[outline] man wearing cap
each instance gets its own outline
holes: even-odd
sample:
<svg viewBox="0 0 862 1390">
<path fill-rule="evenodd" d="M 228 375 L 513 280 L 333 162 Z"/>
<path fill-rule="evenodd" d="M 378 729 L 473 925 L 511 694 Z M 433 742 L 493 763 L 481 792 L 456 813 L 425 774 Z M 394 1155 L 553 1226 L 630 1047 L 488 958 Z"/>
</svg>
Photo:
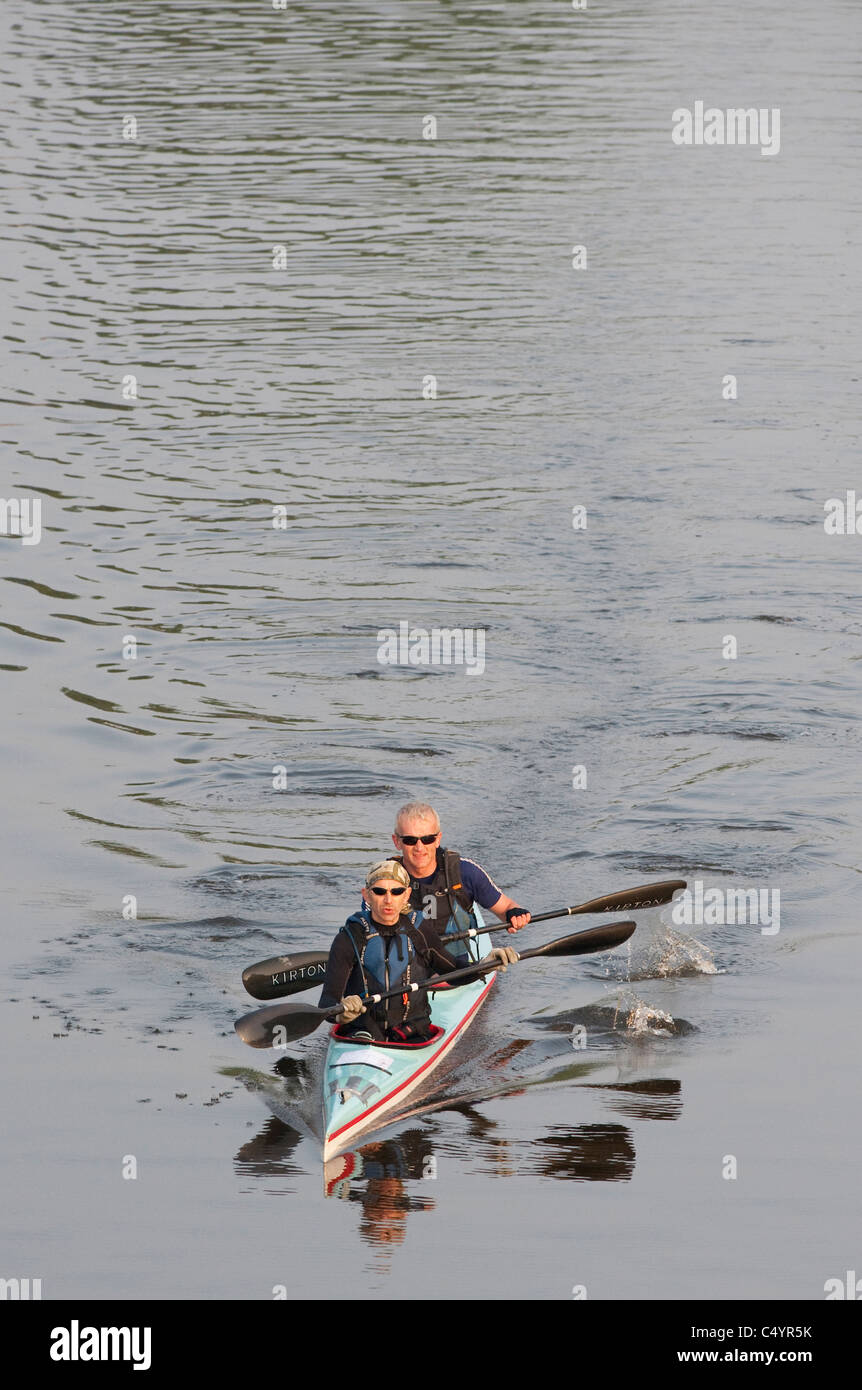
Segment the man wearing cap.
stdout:
<svg viewBox="0 0 862 1390">
<path fill-rule="evenodd" d="M 485 871 L 474 861 L 463 857 L 456 851 L 441 848 L 441 830 L 439 817 L 431 805 L 412 801 L 397 811 L 392 839 L 399 853 L 398 862 L 402 863 L 410 877 L 412 907 L 421 909 L 426 920 L 430 919 L 442 932 L 456 932 L 474 924 L 469 915 L 474 902 L 508 924 L 510 933 L 518 931 L 530 921 L 530 913 L 501 891 Z"/>
<path fill-rule="evenodd" d="M 453 970 L 461 963 L 446 950 L 439 928 L 410 906 L 410 877 L 402 864 L 393 859 L 375 863 L 367 874 L 362 894 L 365 907 L 346 920 L 332 944 L 319 1006 L 342 1005 L 338 1020 L 347 1035 L 368 1037 L 372 1041 L 421 1042 L 431 1034 L 431 1013 L 427 990 L 407 992 L 407 986 Z M 505 968 L 519 958 L 510 947 L 494 949 L 485 959 Z M 406 992 L 365 1009 L 360 997 L 400 988 Z"/>
</svg>

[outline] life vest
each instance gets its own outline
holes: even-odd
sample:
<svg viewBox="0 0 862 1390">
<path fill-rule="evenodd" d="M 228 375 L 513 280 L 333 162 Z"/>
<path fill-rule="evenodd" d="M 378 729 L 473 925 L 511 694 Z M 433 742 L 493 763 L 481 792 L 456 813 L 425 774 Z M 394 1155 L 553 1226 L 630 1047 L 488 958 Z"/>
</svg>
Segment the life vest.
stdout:
<svg viewBox="0 0 862 1390">
<path fill-rule="evenodd" d="M 436 869 L 431 880 L 421 882 L 411 875 L 411 907 L 421 911 L 423 918 L 431 921 L 441 933 L 451 934 L 475 927 L 475 920 L 472 915 L 473 899 L 460 880 L 460 854 L 454 850 L 438 848 Z M 455 959 L 472 959 L 466 942 L 457 942 L 450 950 Z M 403 856 L 396 860 L 403 865 Z"/>
<path fill-rule="evenodd" d="M 411 929 L 418 927 L 422 919 L 422 913 L 410 911 L 406 925 L 391 933 L 382 933 L 368 911 L 363 910 L 350 917 L 343 927 L 352 944 L 364 994 L 374 994 L 396 989 L 407 991 L 409 986 L 429 978 L 429 972 L 411 937 Z M 371 1016 L 381 1029 L 388 1030 L 408 1023 L 416 1027 L 426 1025 L 430 1019 L 430 1007 L 427 995 L 406 992 L 372 1006 Z"/>
</svg>

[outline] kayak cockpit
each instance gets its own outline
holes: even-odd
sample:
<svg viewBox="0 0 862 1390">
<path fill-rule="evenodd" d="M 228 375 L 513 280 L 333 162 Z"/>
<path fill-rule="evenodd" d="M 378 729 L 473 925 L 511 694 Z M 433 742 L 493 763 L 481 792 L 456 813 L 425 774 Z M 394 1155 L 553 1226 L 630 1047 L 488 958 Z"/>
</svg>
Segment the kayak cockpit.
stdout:
<svg viewBox="0 0 862 1390">
<path fill-rule="evenodd" d="M 330 1037 L 342 1044 L 352 1044 L 365 1047 L 371 1047 L 387 1052 L 396 1052 L 400 1053 L 420 1050 L 440 1041 L 443 1037 L 446 1030 L 438 1025 L 432 1024 L 427 1038 L 420 1041 L 396 1042 L 387 1042 L 370 1039 L 366 1036 L 351 1035 L 342 1031 L 342 1025 L 334 1025 L 330 1032 Z"/>
</svg>

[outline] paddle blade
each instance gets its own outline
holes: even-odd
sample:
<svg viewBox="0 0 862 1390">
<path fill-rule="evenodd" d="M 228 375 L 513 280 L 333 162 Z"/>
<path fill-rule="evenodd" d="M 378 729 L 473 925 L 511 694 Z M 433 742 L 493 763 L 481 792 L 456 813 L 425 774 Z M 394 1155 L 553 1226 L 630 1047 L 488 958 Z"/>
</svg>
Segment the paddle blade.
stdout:
<svg viewBox="0 0 862 1390">
<path fill-rule="evenodd" d="M 323 983 L 328 960 L 328 953 L 306 951 L 267 959 L 247 967 L 243 972 L 242 979 L 247 992 L 257 999 L 270 999 L 284 997 Z"/>
<path fill-rule="evenodd" d="M 686 880 L 669 880 L 652 883 L 606 895 L 574 909 L 572 915 L 606 912 L 629 911 L 662 905 L 670 902 L 675 892 L 687 887 Z"/>
<path fill-rule="evenodd" d="M 532 915 L 531 922 L 539 922 L 567 915 L 585 915 L 642 909 L 661 905 L 670 902 L 675 892 L 687 886 L 685 880 L 666 880 L 626 889 L 591 900 L 585 904 Z"/>
<path fill-rule="evenodd" d="M 235 1022 L 235 1030 L 243 1042 L 256 1048 L 284 1047 L 290 1042 L 312 1033 L 320 1024 L 330 1016 L 328 1012 L 303 1003 L 275 1005 L 246 1014 Z"/>
<path fill-rule="evenodd" d="M 542 956 L 570 956 L 610 950 L 622 944 L 630 938 L 636 929 L 636 923 L 631 920 L 595 928 L 553 941 L 542 946 L 521 953 L 521 959 Z"/>
</svg>

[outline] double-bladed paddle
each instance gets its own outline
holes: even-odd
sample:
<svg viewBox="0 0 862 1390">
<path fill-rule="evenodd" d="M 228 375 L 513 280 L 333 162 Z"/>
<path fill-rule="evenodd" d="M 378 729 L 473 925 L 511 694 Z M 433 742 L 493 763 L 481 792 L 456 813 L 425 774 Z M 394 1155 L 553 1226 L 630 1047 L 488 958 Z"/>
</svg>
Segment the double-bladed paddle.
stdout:
<svg viewBox="0 0 862 1390">
<path fill-rule="evenodd" d="M 242 1041 L 256 1048 L 279 1047 L 312 1033 L 323 1021 L 334 1021 L 341 1010 L 339 1005 L 324 1009 L 301 1003 L 287 1003 L 256 1010 L 235 1021 L 235 1029 Z M 613 949 L 629 939 L 636 929 L 635 922 L 626 921 L 586 930 L 520 953 L 519 961 L 540 957 L 572 956 Z M 362 997 L 364 1005 L 375 1004 L 392 997 L 478 978 L 502 968 L 502 962 L 483 961 L 404 987 L 377 994 Z"/>
<path fill-rule="evenodd" d="M 242 976 L 244 987 L 254 997 L 260 999 L 281 998 L 304 990 L 324 980 L 329 952 L 318 953 L 309 951 L 269 958 L 245 968 Z M 687 887 L 685 880 L 672 880 L 648 884 L 599 897 L 581 905 L 559 909 L 532 917 L 530 924 L 569 915 L 586 915 L 610 912 L 624 912 L 662 905 L 670 901 L 677 890 Z M 509 931 L 508 925 L 481 929 L 477 928 L 446 935 L 446 944 L 489 932 Z"/>
</svg>

